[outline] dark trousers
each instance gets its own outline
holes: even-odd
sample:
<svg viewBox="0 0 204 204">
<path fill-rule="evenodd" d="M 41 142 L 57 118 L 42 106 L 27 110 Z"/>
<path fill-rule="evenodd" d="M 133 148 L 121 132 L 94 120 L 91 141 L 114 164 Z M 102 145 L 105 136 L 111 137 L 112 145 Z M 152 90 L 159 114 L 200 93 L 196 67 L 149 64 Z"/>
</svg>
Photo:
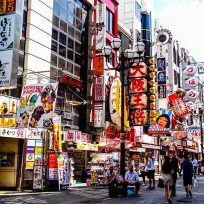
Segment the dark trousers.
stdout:
<svg viewBox="0 0 204 204">
<path fill-rule="evenodd" d="M 145 171 L 141 171 L 141 176 L 143 180 L 143 183 L 145 183 L 145 179 L 146 173 Z"/>
<path fill-rule="evenodd" d="M 172 192 L 172 196 L 175 196 L 176 194 L 176 186 L 177 176 L 177 172 L 174 172 L 172 175 L 173 181 Z"/>
<path fill-rule="evenodd" d="M 108 184 L 108 191 L 109 197 L 114 197 L 118 195 L 121 195 L 126 196 L 126 190 L 125 183 L 117 183 L 117 181 L 115 180 L 111 182 Z"/>
</svg>

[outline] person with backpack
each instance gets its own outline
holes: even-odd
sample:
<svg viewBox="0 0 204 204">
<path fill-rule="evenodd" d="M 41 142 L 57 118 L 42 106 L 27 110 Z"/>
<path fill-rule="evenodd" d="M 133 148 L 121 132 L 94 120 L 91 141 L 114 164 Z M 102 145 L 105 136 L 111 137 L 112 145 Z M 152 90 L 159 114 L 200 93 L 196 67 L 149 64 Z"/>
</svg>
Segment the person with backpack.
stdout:
<svg viewBox="0 0 204 204">
<path fill-rule="evenodd" d="M 146 189 L 155 189 L 155 168 L 154 164 L 155 158 L 154 160 L 153 155 L 151 152 L 148 156 L 147 169 L 146 167 L 147 171 L 147 176 L 149 180 L 149 187 Z"/>
<path fill-rule="evenodd" d="M 186 194 L 186 196 L 188 196 L 192 197 L 192 181 L 193 171 L 193 167 L 192 162 L 188 159 L 188 155 L 186 154 L 184 154 L 184 160 L 181 165 L 181 171 L 183 171 L 183 184 L 185 188 Z"/>
</svg>

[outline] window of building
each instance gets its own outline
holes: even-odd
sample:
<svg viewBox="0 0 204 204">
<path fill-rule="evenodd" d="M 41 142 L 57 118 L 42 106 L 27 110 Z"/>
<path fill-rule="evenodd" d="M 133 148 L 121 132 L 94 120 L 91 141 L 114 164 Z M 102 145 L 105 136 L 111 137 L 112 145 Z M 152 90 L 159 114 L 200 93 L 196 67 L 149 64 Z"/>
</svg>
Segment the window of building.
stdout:
<svg viewBox="0 0 204 204">
<path fill-rule="evenodd" d="M 65 21 L 67 21 L 67 15 L 68 15 L 66 11 L 67 10 L 65 10 L 61 8 L 60 11 L 60 18 Z"/>
<path fill-rule="evenodd" d="M 137 1 L 135 4 L 135 16 L 138 21 L 141 22 L 141 7 L 138 3 Z"/>
<path fill-rule="evenodd" d="M 56 41 L 52 40 L 51 50 L 57 53 L 57 47 L 58 45 Z"/>
<path fill-rule="evenodd" d="M 58 41 L 58 31 L 54 29 L 52 29 L 52 38 L 57 41 Z"/>
<path fill-rule="evenodd" d="M 174 84 L 177 85 L 178 81 L 178 77 L 177 79 L 178 76 L 176 71 L 174 69 Z"/>
<path fill-rule="evenodd" d="M 75 12 L 75 5 L 71 2 L 69 2 L 68 6 L 69 12 L 71 12 L 73 15 Z"/>
<path fill-rule="evenodd" d="M 60 33 L 59 40 L 59 42 L 66 46 L 66 35 L 62 33 Z"/>
<path fill-rule="evenodd" d="M 60 4 L 63 8 L 67 9 L 67 4 L 68 4 L 67 0 L 60 0 Z"/>
<path fill-rule="evenodd" d="M 73 73 L 73 64 L 68 61 L 67 64 L 67 66 L 66 70 L 71 73 Z"/>
<path fill-rule="evenodd" d="M 53 11 L 54 15 L 59 16 L 59 12 L 60 8 L 58 4 L 54 2 Z"/>
<path fill-rule="evenodd" d="M 73 61 L 73 57 L 74 53 L 72 50 L 68 49 L 67 52 L 67 58 Z"/>
<path fill-rule="evenodd" d="M 107 10 L 106 11 L 106 30 L 112 34 L 113 32 L 113 13 L 111 11 Z"/>
<path fill-rule="evenodd" d="M 68 25 L 68 33 L 70 36 L 74 36 L 74 28 L 72 26 Z"/>
<path fill-rule="evenodd" d="M 81 53 L 81 44 L 80 44 L 76 42 L 75 43 L 75 51 L 79 53 Z"/>
<path fill-rule="evenodd" d="M 80 67 L 76 66 L 74 68 L 74 75 L 81 77 L 80 76 Z"/>
<path fill-rule="evenodd" d="M 72 49 L 74 49 L 74 41 L 72 39 L 68 38 L 68 47 Z"/>
<path fill-rule="evenodd" d="M 79 54 L 75 53 L 75 63 L 79 64 L 80 66 L 81 62 L 81 56 Z"/>
<path fill-rule="evenodd" d="M 81 8 L 77 7 L 76 8 L 76 17 L 81 20 L 82 18 L 82 12 Z"/>
<path fill-rule="evenodd" d="M 66 47 L 60 44 L 59 45 L 59 55 L 63 56 L 61 57 L 66 57 Z"/>
<path fill-rule="evenodd" d="M 57 56 L 53 54 L 51 54 L 51 64 L 57 67 Z"/>
<path fill-rule="evenodd" d="M 57 27 L 59 27 L 59 18 L 57 16 L 53 15 L 53 25 Z"/>
<path fill-rule="evenodd" d="M 60 20 L 60 29 L 66 33 L 67 33 L 67 23 L 62 20 Z"/>
<path fill-rule="evenodd" d="M 73 15 L 69 14 L 68 15 L 68 20 L 69 24 L 70 24 L 74 26 L 75 26 L 75 19 Z"/>
<path fill-rule="evenodd" d="M 64 69 L 65 67 L 65 60 L 59 57 L 58 60 L 58 67 Z"/>
<path fill-rule="evenodd" d="M 19 53 L 19 67 L 22 67 L 23 69 L 24 65 L 24 55 L 23 55 Z"/>
</svg>

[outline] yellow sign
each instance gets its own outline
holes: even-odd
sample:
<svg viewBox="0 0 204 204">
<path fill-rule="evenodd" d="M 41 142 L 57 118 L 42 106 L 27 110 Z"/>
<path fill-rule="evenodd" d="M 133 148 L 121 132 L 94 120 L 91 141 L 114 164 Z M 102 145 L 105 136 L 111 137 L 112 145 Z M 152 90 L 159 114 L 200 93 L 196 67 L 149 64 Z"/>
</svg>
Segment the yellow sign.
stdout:
<svg viewBox="0 0 204 204">
<path fill-rule="evenodd" d="M 35 154 L 42 154 L 43 152 L 43 148 L 41 147 L 35 147 Z"/>
<path fill-rule="evenodd" d="M 59 123 L 54 123 L 53 126 L 53 131 L 54 145 L 54 150 L 62 150 L 62 146 L 61 133 L 61 124 Z"/>
<path fill-rule="evenodd" d="M 25 170 L 26 169 L 33 169 L 34 162 L 26 162 Z"/>
<path fill-rule="evenodd" d="M 11 13 L 9 12 L 13 12 L 17 9 L 15 8 L 16 6 L 16 0 L 0 0 L 0 14 Z"/>
</svg>

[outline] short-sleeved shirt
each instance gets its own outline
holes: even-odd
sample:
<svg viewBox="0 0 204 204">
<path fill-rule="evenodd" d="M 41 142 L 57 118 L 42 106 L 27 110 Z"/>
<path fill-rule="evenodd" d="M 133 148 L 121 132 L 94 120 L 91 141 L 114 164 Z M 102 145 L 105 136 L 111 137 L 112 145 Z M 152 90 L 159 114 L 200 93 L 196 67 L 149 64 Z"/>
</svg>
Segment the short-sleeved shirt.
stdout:
<svg viewBox="0 0 204 204">
<path fill-rule="evenodd" d="M 154 170 L 155 169 L 154 164 L 154 159 L 153 158 L 149 158 L 147 165 L 147 170 Z"/>
<path fill-rule="evenodd" d="M 139 177 L 136 171 L 130 172 L 131 171 L 127 171 L 125 175 L 125 180 L 129 181 L 136 182 L 138 181 Z"/>
<path fill-rule="evenodd" d="M 109 183 L 112 179 L 113 179 L 116 174 L 113 170 L 113 172 L 108 171 L 106 172 L 106 176 L 108 180 Z"/>
<path fill-rule="evenodd" d="M 198 160 L 196 159 L 195 158 L 192 162 L 193 166 L 197 167 L 198 165 Z"/>
</svg>

